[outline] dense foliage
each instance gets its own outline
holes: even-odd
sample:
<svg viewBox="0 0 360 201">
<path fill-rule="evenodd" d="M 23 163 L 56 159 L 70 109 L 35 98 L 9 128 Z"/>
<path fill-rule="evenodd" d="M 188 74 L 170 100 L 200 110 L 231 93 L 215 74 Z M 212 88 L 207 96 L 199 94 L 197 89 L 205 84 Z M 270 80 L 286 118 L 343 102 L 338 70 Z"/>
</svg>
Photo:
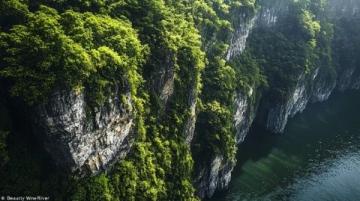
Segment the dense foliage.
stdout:
<svg viewBox="0 0 360 201">
<path fill-rule="evenodd" d="M 2 60 L 0 70 L 4 85 L 9 91 L 11 96 L 16 97 L 29 105 L 35 105 L 45 101 L 56 90 L 73 90 L 77 93 L 85 93 L 89 105 L 93 107 L 101 106 L 107 96 L 121 96 L 130 91 L 132 101 L 135 105 L 137 140 L 128 158 L 116 164 L 112 170 L 95 177 L 79 179 L 63 179 L 62 182 L 67 183 L 69 188 L 61 185 L 59 191 L 45 186 L 30 189 L 31 192 L 54 192 L 53 196 L 59 199 L 86 200 L 196 200 L 191 180 L 193 162 L 188 148 L 183 139 L 183 129 L 190 114 L 188 101 L 189 91 L 196 97 L 200 89 L 200 73 L 205 64 L 204 54 L 201 48 L 201 38 L 194 24 L 192 17 L 185 12 L 191 7 L 184 7 L 180 10 L 175 8 L 176 2 L 152 1 L 139 1 L 89 2 L 37 1 L 23 2 L 14 0 L 2 2 L 2 16 L 15 20 L 2 21 L 3 31 L 0 38 Z M 174 97 L 168 100 L 165 108 L 154 80 L 165 68 L 171 68 L 174 73 Z M 48 183 L 47 179 L 36 179 L 38 170 L 31 169 L 34 173 L 28 175 L 32 178 L 16 191 L 11 187 L 3 189 L 2 192 L 19 192 L 27 186 L 31 180 L 35 182 Z M 13 165 L 19 165 L 19 161 L 13 160 L 10 153 L 10 160 L 4 170 L 17 173 L 8 169 Z M 22 184 L 16 180 L 16 186 Z M 39 163 L 34 158 L 31 162 Z M 5 179 L 6 184 L 9 180 Z"/>
<path fill-rule="evenodd" d="M 92 89 L 91 99 L 100 102 L 106 95 L 107 88 L 114 87 L 113 85 L 124 83 L 130 87 L 134 96 L 142 78 L 137 72 L 137 67 L 143 63 L 145 50 L 138 39 L 136 33 L 128 22 L 118 19 L 113 19 L 107 16 L 96 15 L 89 13 L 82 14 L 69 10 L 59 15 L 56 10 L 41 5 L 39 10 L 34 13 L 27 13 L 24 25 L 15 25 L 7 32 L 3 32 L 0 37 L 1 50 L 2 66 L 0 74 L 11 81 L 11 95 L 20 96 L 30 104 L 41 101 L 48 96 L 56 88 L 67 87 L 79 92 L 86 86 Z M 127 86 L 117 86 L 122 89 Z"/>
<path fill-rule="evenodd" d="M 114 201 L 127 200 L 139 201 L 143 200 L 186 201 L 198 200 L 192 179 L 202 168 L 207 167 L 215 156 L 220 156 L 231 163 L 235 162 L 236 146 L 233 121 L 234 102 L 238 93 L 257 93 L 250 102 L 254 105 L 260 92 L 271 102 L 285 101 L 295 87 L 301 75 L 311 73 L 317 68 L 325 69 L 329 79 L 335 79 L 335 74 L 343 71 L 342 65 L 354 69 L 359 65 L 360 39 L 358 35 L 360 28 L 357 18 L 340 18 L 332 22 L 325 12 L 326 0 L 309 0 L 289 1 L 289 12 L 273 27 L 257 26 L 250 35 L 246 51 L 226 61 L 226 56 L 233 34 L 239 29 L 242 22 L 253 18 L 264 2 L 253 0 L 97 0 L 0 0 L 0 96 L 5 98 L 0 100 L 0 194 L 17 193 L 37 194 L 42 193 L 58 200 Z M 109 96 L 114 96 L 126 104 L 125 95 L 130 95 L 135 122 L 136 140 L 129 155 L 99 175 L 84 177 L 65 173 L 49 164 L 50 159 L 41 148 L 24 114 L 29 114 L 22 108 L 31 108 L 47 101 L 52 94 L 61 89 L 85 94 L 89 109 L 103 106 Z M 186 144 L 188 120 L 197 116 L 194 139 L 191 145 Z M 9 112 L 5 107 L 16 104 L 22 106 Z M 10 120 L 18 122 L 19 126 L 12 125 Z M 196 111 L 191 110 L 196 105 Z"/>
</svg>

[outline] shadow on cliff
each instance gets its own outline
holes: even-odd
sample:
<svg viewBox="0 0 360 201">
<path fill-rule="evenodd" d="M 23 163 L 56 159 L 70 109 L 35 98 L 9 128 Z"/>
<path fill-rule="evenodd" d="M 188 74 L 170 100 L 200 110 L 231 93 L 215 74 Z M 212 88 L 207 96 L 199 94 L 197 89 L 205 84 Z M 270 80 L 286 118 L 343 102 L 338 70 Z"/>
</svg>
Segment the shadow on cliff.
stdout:
<svg viewBox="0 0 360 201">
<path fill-rule="evenodd" d="M 267 157 L 271 152 L 276 145 L 278 141 L 281 136 L 280 134 L 275 134 L 268 131 L 262 126 L 254 123 L 250 129 L 248 134 L 243 143 L 239 145 L 236 158 L 237 158 L 237 163 L 232 173 L 232 178 L 237 177 L 243 173 L 242 167 L 244 166 L 246 162 L 251 161 L 255 162 L 262 159 Z M 222 197 L 227 190 L 223 190 L 225 191 L 216 192 L 212 199 L 207 200 L 216 200 Z"/>
<path fill-rule="evenodd" d="M 267 157 L 275 146 L 278 140 L 279 134 L 275 134 L 268 131 L 263 127 L 255 124 L 251 128 L 248 135 L 243 143 L 239 145 L 237 155 L 237 164 L 232 174 L 234 178 L 235 177 L 242 173 L 242 167 L 246 162 L 250 160 L 255 162 L 263 158 Z"/>
<path fill-rule="evenodd" d="M 49 196 L 53 198 L 59 196 L 54 194 L 55 188 L 63 183 L 66 183 L 65 179 L 66 177 L 52 161 L 50 155 L 46 152 L 41 143 L 35 135 L 29 119 L 30 115 L 26 108 L 22 103 L 13 99 L 3 98 L 0 102 L 0 118 L 1 122 L 0 126 L 0 130 L 4 130 L 8 132 L 6 140 L 6 150 L 8 158 L 7 162 L 2 166 L 0 166 L 0 194 L 5 195 L 36 195 Z"/>
</svg>

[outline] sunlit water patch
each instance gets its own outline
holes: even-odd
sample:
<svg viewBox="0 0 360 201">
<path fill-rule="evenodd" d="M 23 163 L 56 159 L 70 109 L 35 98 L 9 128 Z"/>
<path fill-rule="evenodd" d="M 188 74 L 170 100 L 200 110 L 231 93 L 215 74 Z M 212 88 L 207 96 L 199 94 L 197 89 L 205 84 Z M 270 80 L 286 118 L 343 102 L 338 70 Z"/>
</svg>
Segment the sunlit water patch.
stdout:
<svg viewBox="0 0 360 201">
<path fill-rule="evenodd" d="M 360 153 L 359 152 L 355 153 L 352 153 L 348 155 L 342 156 L 338 159 L 334 161 L 330 161 L 317 168 L 324 170 L 325 171 L 318 174 L 314 174 L 307 178 L 301 179 L 295 184 L 291 187 L 291 191 L 293 191 L 293 194 L 290 200 L 305 201 L 331 200 L 348 201 L 352 200 L 356 201 L 360 199 Z"/>
<path fill-rule="evenodd" d="M 356 201 L 360 200 L 360 98 L 360 92 L 353 91 L 332 96 L 329 101 L 309 106 L 303 113 L 290 120 L 283 135 L 274 135 L 260 129 L 253 129 L 244 144 L 239 147 L 238 164 L 233 173 L 233 177 L 228 190 L 215 195 L 212 201 L 329 201 Z"/>
</svg>

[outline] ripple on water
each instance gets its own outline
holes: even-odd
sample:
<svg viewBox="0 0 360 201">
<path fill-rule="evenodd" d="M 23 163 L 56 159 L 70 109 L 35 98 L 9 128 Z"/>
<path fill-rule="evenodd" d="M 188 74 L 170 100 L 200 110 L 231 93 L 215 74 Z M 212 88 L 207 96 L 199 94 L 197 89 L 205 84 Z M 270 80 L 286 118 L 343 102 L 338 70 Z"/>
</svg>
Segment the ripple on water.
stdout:
<svg viewBox="0 0 360 201">
<path fill-rule="evenodd" d="M 293 192 L 289 200 L 300 201 L 358 201 L 360 198 L 360 151 L 355 153 L 350 153 L 341 156 L 335 160 L 328 161 L 315 167 L 319 169 L 320 171 L 302 179 L 299 179 L 289 190 Z"/>
<path fill-rule="evenodd" d="M 353 92 L 333 97 L 326 103 L 311 106 L 300 115 L 290 120 L 284 134 L 279 137 L 260 129 L 254 129 L 249 135 L 246 141 L 239 147 L 238 164 L 234 171 L 232 180 L 228 191 L 220 193 L 211 200 L 214 201 L 360 201 L 360 119 L 358 115 L 360 111 L 358 105 L 360 98 L 360 92 Z"/>
</svg>

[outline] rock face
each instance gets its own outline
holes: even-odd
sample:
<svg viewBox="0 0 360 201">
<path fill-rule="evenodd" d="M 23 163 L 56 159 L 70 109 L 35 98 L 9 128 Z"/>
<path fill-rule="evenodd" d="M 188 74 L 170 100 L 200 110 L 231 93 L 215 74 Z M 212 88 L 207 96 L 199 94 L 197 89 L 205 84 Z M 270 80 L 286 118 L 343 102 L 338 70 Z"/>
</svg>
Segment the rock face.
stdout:
<svg viewBox="0 0 360 201">
<path fill-rule="evenodd" d="M 218 155 L 219 156 L 214 156 L 210 163 L 206 167 L 202 167 L 198 173 L 194 182 L 196 185 L 197 191 L 197 195 L 202 198 L 208 197 L 208 198 L 212 197 L 216 190 L 222 190 L 226 188 L 230 181 L 232 172 L 235 166 L 235 162 L 229 161 Z M 265 20 L 263 16 L 256 13 L 248 12 L 244 13 L 240 12 L 238 13 L 234 13 L 233 22 L 234 27 L 236 28 L 231 38 L 230 45 L 227 52 L 226 59 L 228 61 L 242 53 L 245 49 L 247 40 L 253 28 L 259 23 L 258 19 Z M 236 144 L 243 142 L 254 119 L 255 113 L 253 112 L 254 106 L 250 100 L 254 89 L 250 89 L 248 94 L 241 92 L 237 92 L 234 104 L 235 109 L 234 120 L 234 125 L 236 129 Z"/>
<path fill-rule="evenodd" d="M 319 102 L 327 100 L 333 91 L 336 89 L 343 91 L 347 89 L 359 89 L 359 80 L 360 76 L 355 67 L 344 67 L 343 71 L 337 72 L 336 78 L 329 73 L 329 69 L 324 67 L 315 69 L 314 71 L 308 74 L 303 74 L 299 75 L 296 87 L 292 91 L 292 92 L 285 102 L 277 104 L 269 109 L 265 123 L 265 127 L 269 130 L 275 133 L 282 133 L 286 125 L 288 118 L 292 117 L 296 114 L 303 111 L 309 102 Z M 339 18 L 351 18 L 358 17 L 360 10 L 360 2 L 351 0 L 330 0 L 328 6 L 331 8 L 328 8 L 330 16 L 335 20 Z"/>
<path fill-rule="evenodd" d="M 208 197 L 212 197 L 216 190 L 221 190 L 227 188 L 231 179 L 231 175 L 234 168 L 236 164 L 236 161 L 230 161 L 222 156 L 217 154 L 211 161 L 209 166 L 202 168 L 195 181 L 197 188 L 197 193 L 199 197 L 203 198 Z M 252 101 L 251 97 L 254 96 L 252 88 L 246 95 L 241 92 L 237 92 L 236 98 L 234 104 L 236 111 L 234 115 L 234 125 L 236 129 L 236 135 L 235 139 L 237 144 L 239 144 L 243 142 L 246 136 L 255 117 L 255 112 L 254 112 L 256 105 Z"/>
<path fill-rule="evenodd" d="M 195 86 L 191 89 L 190 94 L 188 100 L 188 104 L 190 107 L 190 116 L 187 120 L 185 126 L 183 134 L 184 132 L 185 139 L 187 144 L 191 144 L 192 141 L 194 136 L 196 120 L 197 120 L 196 110 L 197 98 L 197 93 L 198 93 L 196 88 Z"/>
<path fill-rule="evenodd" d="M 118 159 L 124 158 L 130 150 L 136 135 L 133 130 L 134 118 L 134 114 L 130 92 L 125 92 L 122 96 L 124 100 L 118 100 L 119 94 L 116 92 L 114 96 L 109 98 L 103 105 L 95 108 L 90 108 L 86 101 L 86 95 L 82 93 L 77 94 L 73 92 L 65 91 L 56 91 L 51 97 L 48 102 L 37 107 L 34 112 L 34 127 L 38 133 L 41 133 L 41 138 L 47 151 L 51 154 L 57 164 L 67 170 L 73 172 L 78 172 L 81 174 L 90 173 L 94 174 L 105 169 Z M 175 77 L 173 55 L 169 52 L 164 59 L 159 71 L 154 73 L 151 86 L 161 102 L 161 105 L 165 110 L 168 106 L 168 101 L 172 98 L 174 91 L 174 79 Z M 194 133 L 196 118 L 196 110 L 197 90 L 195 85 L 189 91 L 188 103 L 190 114 L 183 129 L 183 134 L 189 144 L 192 140 Z"/>
<path fill-rule="evenodd" d="M 160 66 L 162 66 L 162 68 L 160 68 L 159 72 L 155 74 L 153 79 L 152 79 L 154 83 L 152 85 L 154 88 L 154 90 L 158 95 L 160 99 L 166 107 L 169 98 L 173 95 L 174 89 L 174 80 L 175 76 L 174 67 L 174 57 L 173 59 L 172 54 L 169 50 L 167 54 L 164 59 L 164 63 Z"/>
<path fill-rule="evenodd" d="M 234 124 L 236 131 L 236 137 L 235 139 L 237 144 L 239 144 L 243 142 L 252 124 L 255 117 L 256 111 L 255 113 L 256 107 L 257 107 L 255 103 L 253 103 L 254 98 L 253 89 L 250 89 L 248 95 L 243 94 L 242 92 L 238 92 L 235 101 L 235 106 L 236 110 L 234 116 Z"/>
<path fill-rule="evenodd" d="M 289 10 L 289 5 L 290 1 L 285 0 L 260 0 L 259 3 L 262 7 L 261 8 L 257 13 L 257 23 L 256 21 L 257 26 L 261 26 L 270 27 L 276 25 L 279 19 L 283 17 Z"/>
<path fill-rule="evenodd" d="M 341 91 L 343 91 L 347 89 L 359 89 L 360 87 L 360 75 L 358 75 L 358 73 L 355 68 L 350 68 L 345 70 L 339 75 L 337 88 Z"/>
<path fill-rule="evenodd" d="M 173 54 L 171 51 L 167 50 L 161 64 L 159 69 L 157 72 L 153 72 L 153 74 L 150 80 L 152 80 L 151 86 L 153 90 L 161 102 L 161 106 L 165 111 L 168 106 L 168 101 L 173 97 L 175 89 L 175 75 L 176 77 L 175 68 L 175 59 Z M 195 125 L 197 117 L 196 112 L 196 108 L 198 92 L 196 86 L 192 86 L 188 92 L 188 101 L 187 99 L 190 114 L 186 122 L 182 133 L 186 140 L 186 144 L 190 144 L 193 138 L 195 129 Z"/>
<path fill-rule="evenodd" d="M 360 89 L 360 73 L 351 68 L 339 73 L 336 78 L 326 67 L 314 69 L 311 73 L 299 74 L 296 85 L 284 102 L 272 103 L 266 110 L 265 119 L 261 123 L 269 130 L 275 133 L 279 133 L 283 132 L 289 118 L 303 111 L 306 107 L 308 103 L 326 101 L 334 90 L 356 89 Z M 240 54 L 245 50 L 247 40 L 253 29 L 258 26 L 270 28 L 273 28 L 279 20 L 286 16 L 289 11 L 289 1 L 279 0 L 264 0 L 259 3 L 263 6 L 252 15 L 248 13 L 239 13 L 234 23 L 235 30 L 230 42 L 230 46 L 225 59 L 230 60 Z M 215 191 L 224 189 L 228 186 L 235 163 L 227 160 L 220 156 L 215 156 L 208 165 L 208 167 L 203 167 L 195 180 L 198 194 L 201 198 L 212 197 Z M 248 93 L 244 92 L 237 92 L 234 105 L 235 109 L 234 120 L 234 125 L 236 129 L 236 141 L 238 145 L 243 142 L 254 120 L 255 116 L 264 111 L 258 111 L 257 101 L 253 94 L 253 89 L 250 89 Z M 359 15 L 359 11 L 360 3 L 351 0 L 344 4 L 342 10 L 332 10 L 332 12 L 344 15 L 352 16 Z M 335 9 L 340 1 L 332 0 L 330 4 Z"/>
<path fill-rule="evenodd" d="M 293 117 L 294 115 L 303 111 L 306 107 L 309 102 L 321 102 L 327 100 L 331 94 L 335 89 L 339 89 L 341 91 L 348 89 L 359 89 L 360 76 L 354 73 L 354 69 L 349 69 L 344 71 L 344 73 L 339 75 L 338 79 L 330 79 L 326 77 L 326 73 L 318 73 L 322 69 L 317 69 L 311 74 L 307 75 L 303 74 L 299 77 L 298 82 L 295 88 L 290 96 L 286 102 L 277 104 L 269 110 L 266 121 L 266 128 L 271 131 L 275 133 L 282 133 L 284 129 L 289 118 Z"/>
<path fill-rule="evenodd" d="M 73 171 L 96 173 L 106 168 L 116 159 L 125 157 L 132 145 L 135 137 L 133 130 L 134 119 L 131 99 L 129 94 L 125 95 L 126 103 L 121 103 L 116 99 L 110 97 L 102 107 L 94 108 L 90 112 L 83 93 L 77 94 L 73 92 L 58 91 L 53 94 L 48 103 L 41 105 L 35 109 L 35 124 L 43 136 L 45 147 L 60 166 Z M 295 86 L 285 101 L 271 105 L 266 112 L 264 126 L 273 132 L 282 133 L 289 118 L 304 110 L 309 102 L 325 101 L 335 89 L 344 90 L 350 88 L 360 89 L 360 75 L 355 69 L 349 68 L 340 73 L 336 79 L 326 73 L 326 69 L 318 68 L 309 73 L 299 75 Z M 262 7 L 254 12 L 237 13 L 233 20 L 234 30 L 226 56 L 228 61 L 245 51 L 247 39 L 255 26 L 274 27 L 288 9 L 288 1 L 282 0 L 261 0 Z M 212 196 L 215 191 L 225 189 L 231 180 L 231 174 L 235 166 L 235 161 L 230 161 L 220 155 L 215 155 L 206 166 L 202 167 L 195 178 L 197 193 L 202 198 Z M 237 91 L 234 104 L 235 112 L 232 117 L 236 131 L 236 143 L 240 144 L 244 141 L 257 113 L 256 89 L 251 88 L 247 91 Z M 173 56 L 169 51 L 164 58 L 159 71 L 153 74 L 151 86 L 153 90 L 157 95 L 163 107 L 167 108 L 168 102 L 174 94 L 175 73 Z M 190 114 L 183 129 L 184 136 L 186 143 L 191 144 L 194 134 L 196 118 L 196 108 L 197 92 L 195 86 L 189 90 L 188 103 Z M 344 4 L 344 9 L 355 15 L 359 13 L 359 7 Z M 331 0 L 335 6 L 338 0 Z M 333 12 L 347 13 L 342 10 Z"/>
<path fill-rule="evenodd" d="M 246 42 L 251 30 L 252 30 L 255 24 L 257 17 L 257 15 L 249 16 L 245 13 L 241 14 L 240 15 L 237 24 L 233 25 L 237 28 L 231 39 L 230 46 L 227 53 L 226 60 L 230 60 L 231 58 L 240 54 L 244 51 L 246 46 Z"/>
<path fill-rule="evenodd" d="M 73 92 L 65 92 L 61 91 L 53 94 L 48 103 L 41 105 L 35 109 L 35 124 L 43 135 L 45 147 L 53 157 L 57 164 L 71 171 L 75 171 L 95 173 L 106 168 L 110 163 L 116 159 L 125 157 L 133 143 L 134 137 L 132 130 L 133 124 L 132 109 L 130 95 L 126 95 L 126 106 L 120 103 L 115 99 L 110 99 L 101 107 L 94 109 L 93 114 L 89 114 L 85 98 L 83 93 L 77 94 Z"/>
<path fill-rule="evenodd" d="M 284 103 L 277 103 L 274 107 L 270 108 L 267 116 L 266 123 L 266 128 L 271 131 L 275 133 L 281 133 L 283 132 L 289 118 L 300 112 L 304 110 L 309 102 L 323 101 L 328 98 L 335 87 L 336 83 L 335 79 L 327 81 L 323 75 L 324 74 L 319 74 L 319 68 L 308 74 L 302 73 L 298 78 L 297 84 L 290 95 Z"/>
<path fill-rule="evenodd" d="M 255 13 L 248 11 L 233 13 L 234 16 L 232 20 L 233 25 L 235 30 L 231 38 L 230 45 L 226 56 L 226 60 L 230 60 L 234 57 L 241 54 L 245 49 L 247 40 L 252 30 L 257 26 L 263 26 L 270 27 L 276 24 L 279 18 L 283 15 L 288 11 L 289 1 L 277 0 L 264 0 L 259 2 L 262 6 L 260 10 L 254 11 Z"/>
<path fill-rule="evenodd" d="M 283 12 L 284 5 L 282 5 L 282 1 L 275 1 L 281 3 L 281 7 L 277 7 L 269 4 L 269 7 L 265 6 L 254 13 L 250 12 L 241 13 L 235 13 L 233 20 L 233 24 L 236 29 L 231 37 L 230 46 L 227 52 L 226 59 L 228 61 L 242 53 L 245 49 L 247 40 L 254 27 L 259 26 L 273 26 L 277 21 L 278 15 Z M 212 197 L 212 196 L 216 190 L 222 190 L 226 188 L 230 181 L 232 172 L 235 166 L 235 162 L 228 161 L 221 156 L 215 156 L 208 167 L 203 167 L 195 180 L 198 196 L 202 198 L 207 197 Z M 256 107 L 253 89 L 249 89 L 248 93 L 244 93 L 240 91 L 236 93 L 236 98 L 234 104 L 235 109 L 234 120 L 234 124 L 236 131 L 236 143 L 239 144 L 243 142 L 251 126 L 256 114 Z"/>
<path fill-rule="evenodd" d="M 202 198 L 208 197 L 206 198 L 208 198 L 212 197 L 216 190 L 223 189 L 225 189 L 228 185 L 231 179 L 231 173 L 235 166 L 235 162 L 229 161 L 224 159 L 222 156 L 219 155 L 214 157 L 210 164 L 206 167 L 201 168 L 201 170 L 195 179 L 194 182 L 196 184 L 197 190 L 197 195 Z"/>
</svg>

